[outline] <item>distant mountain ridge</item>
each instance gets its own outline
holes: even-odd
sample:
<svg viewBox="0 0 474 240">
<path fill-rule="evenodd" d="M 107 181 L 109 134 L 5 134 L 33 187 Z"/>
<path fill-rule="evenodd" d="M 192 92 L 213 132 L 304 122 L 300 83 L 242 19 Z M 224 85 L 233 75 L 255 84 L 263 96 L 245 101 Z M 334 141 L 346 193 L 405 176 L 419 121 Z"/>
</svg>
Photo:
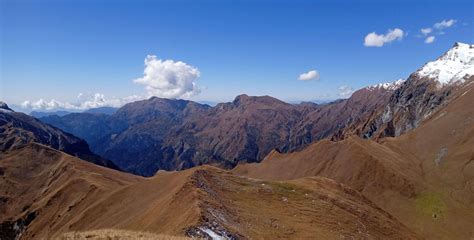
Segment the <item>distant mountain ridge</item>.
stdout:
<svg viewBox="0 0 474 240">
<path fill-rule="evenodd" d="M 122 168 L 134 173 L 149 176 L 154 174 L 159 169 L 171 170 L 184 169 L 203 164 L 214 164 L 225 167 L 232 167 L 241 162 L 251 162 L 260 161 L 272 150 L 276 148 L 282 151 L 291 151 L 299 149 L 316 140 L 330 136 L 337 130 L 360 118 L 365 113 L 383 104 L 392 90 L 388 89 L 379 89 L 369 92 L 364 90 L 354 93 L 353 97 L 321 105 L 312 103 L 290 104 L 269 96 L 254 97 L 246 95 L 238 95 L 233 102 L 220 103 L 213 107 L 190 101 L 153 98 L 127 104 L 109 116 L 103 114 L 73 113 L 62 117 L 56 116 L 42 117 L 42 121 L 84 138 L 90 144 L 93 151 L 106 158 L 111 159 Z"/>
<path fill-rule="evenodd" d="M 34 117 L 37 118 L 45 117 L 49 116 L 56 115 L 61 117 L 71 113 L 73 113 L 74 112 L 66 111 L 52 111 L 48 112 L 38 111 L 33 111 L 29 113 L 29 115 Z"/>
<path fill-rule="evenodd" d="M 52 116 L 56 115 L 60 117 L 73 113 L 80 113 L 80 111 L 71 111 L 61 110 L 57 111 L 33 111 L 28 114 L 34 117 L 37 118 Z M 87 113 L 104 114 L 110 115 L 114 113 L 118 110 L 118 108 L 110 107 L 100 107 L 96 108 L 91 108 L 81 112 L 83 113 Z"/>
<path fill-rule="evenodd" d="M 0 111 L 0 152 L 7 152 L 22 148 L 33 142 L 39 143 L 75 156 L 102 166 L 109 167 L 115 169 L 119 169 L 115 164 L 108 160 L 106 160 L 91 152 L 86 141 L 63 131 L 55 127 L 47 125 L 33 117 L 30 116 L 23 113 L 19 113 L 9 109 L 6 103 L 2 103 L 0 106 L 3 111 Z"/>
</svg>

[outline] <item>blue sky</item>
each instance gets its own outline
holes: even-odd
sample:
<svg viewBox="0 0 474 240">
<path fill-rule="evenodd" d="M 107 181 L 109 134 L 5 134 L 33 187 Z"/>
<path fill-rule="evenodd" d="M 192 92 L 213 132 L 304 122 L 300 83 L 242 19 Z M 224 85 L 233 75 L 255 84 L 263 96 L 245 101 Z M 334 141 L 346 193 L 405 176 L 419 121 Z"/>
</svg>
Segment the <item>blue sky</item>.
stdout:
<svg viewBox="0 0 474 240">
<path fill-rule="evenodd" d="M 472 2 L 436 1 L 405 1 L 378 3 L 381 1 L 356 1 L 349 3 L 342 1 L 98 1 L 1 1 L 1 70 L 0 98 L 8 103 L 18 105 L 27 100 L 33 102 L 40 99 L 77 104 L 100 92 L 99 98 L 122 99 L 133 95 L 139 98 L 153 94 L 161 96 L 182 97 L 200 101 L 231 101 L 237 94 L 269 95 L 288 101 L 327 99 L 340 98 L 340 86 L 356 89 L 372 84 L 404 78 L 428 61 L 433 60 L 451 47 L 455 41 L 474 43 L 474 6 Z M 153 76 L 144 76 L 144 61 L 147 55 L 155 55 L 158 64 L 159 59 L 185 62 L 186 66 L 200 73 L 188 76 L 195 85 L 191 86 L 186 82 L 184 88 L 195 88 L 190 95 L 164 95 L 153 85 Z M 370 33 L 383 34 L 397 28 L 403 31 L 402 36 L 379 47 L 364 46 L 364 38 Z M 307 81 L 298 80 L 299 75 L 311 70 L 319 71 L 320 78 Z M 455 20 L 450 26 L 436 31 L 433 25 L 444 20 Z M 433 32 L 425 36 L 419 31 L 423 28 L 432 28 Z M 424 43 L 427 36 L 435 36 L 434 43 Z M 179 76 L 169 72 L 163 76 Z M 132 81 L 141 78 L 141 84 Z"/>
</svg>

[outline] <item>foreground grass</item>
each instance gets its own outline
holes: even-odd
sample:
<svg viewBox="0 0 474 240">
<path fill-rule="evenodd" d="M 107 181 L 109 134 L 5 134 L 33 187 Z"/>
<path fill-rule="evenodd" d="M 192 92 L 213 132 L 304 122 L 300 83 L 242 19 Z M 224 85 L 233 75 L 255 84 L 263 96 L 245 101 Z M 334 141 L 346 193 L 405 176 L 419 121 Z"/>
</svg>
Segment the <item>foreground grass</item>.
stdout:
<svg viewBox="0 0 474 240">
<path fill-rule="evenodd" d="M 57 238 L 54 240 L 85 240 L 83 239 L 92 240 L 186 240 L 190 239 L 190 238 L 157 234 L 150 233 L 146 232 L 140 232 L 127 230 L 107 229 L 97 230 L 78 232 L 68 232 Z"/>
</svg>

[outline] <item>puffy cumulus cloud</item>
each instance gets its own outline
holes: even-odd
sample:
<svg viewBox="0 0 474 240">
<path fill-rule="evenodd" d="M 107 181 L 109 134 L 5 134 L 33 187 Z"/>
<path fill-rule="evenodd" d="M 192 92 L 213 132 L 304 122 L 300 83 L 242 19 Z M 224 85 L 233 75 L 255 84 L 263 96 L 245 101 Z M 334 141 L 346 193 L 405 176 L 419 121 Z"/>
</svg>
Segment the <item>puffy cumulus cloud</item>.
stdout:
<svg viewBox="0 0 474 240">
<path fill-rule="evenodd" d="M 319 72 L 316 70 L 310 70 L 309 72 L 303 73 L 299 75 L 298 80 L 306 81 L 313 80 L 319 80 L 320 76 Z"/>
<path fill-rule="evenodd" d="M 440 30 L 443 29 L 448 28 L 454 25 L 457 21 L 458 20 L 452 19 L 448 20 L 443 20 L 440 22 L 434 24 L 433 27 Z"/>
<path fill-rule="evenodd" d="M 105 107 L 120 107 L 127 103 L 135 101 L 144 99 L 144 97 L 136 95 L 129 96 L 122 98 L 106 98 L 104 94 L 98 93 L 91 95 L 86 96 L 81 93 L 78 96 L 78 102 L 74 103 L 58 101 L 54 99 L 48 100 L 41 99 L 34 101 L 24 101 L 20 106 L 25 109 L 40 110 L 68 110 L 75 111 L 84 110 L 92 108 Z"/>
<path fill-rule="evenodd" d="M 434 42 L 435 40 L 435 36 L 430 36 L 425 39 L 425 43 L 429 44 Z"/>
<path fill-rule="evenodd" d="M 197 68 L 180 61 L 164 60 L 159 59 L 154 55 L 148 55 L 144 60 L 145 65 L 144 76 L 134 80 L 134 82 L 145 86 L 147 91 L 150 96 L 156 96 L 166 98 L 188 98 L 199 93 L 200 91 L 195 82 L 200 77 L 200 73 Z"/>
<path fill-rule="evenodd" d="M 353 89 L 352 87 L 345 85 L 338 87 L 339 92 L 339 96 L 345 98 L 347 98 L 351 96 L 354 91 L 354 87 Z"/>
<path fill-rule="evenodd" d="M 432 32 L 432 28 L 423 28 L 419 31 L 425 36 L 431 33 Z"/>
<path fill-rule="evenodd" d="M 394 28 L 396 29 L 389 29 L 386 34 L 378 34 L 374 32 L 367 34 L 364 40 L 364 45 L 367 47 L 382 47 L 384 44 L 389 43 L 396 40 L 402 40 L 404 36 L 404 31 L 398 28 Z"/>
</svg>

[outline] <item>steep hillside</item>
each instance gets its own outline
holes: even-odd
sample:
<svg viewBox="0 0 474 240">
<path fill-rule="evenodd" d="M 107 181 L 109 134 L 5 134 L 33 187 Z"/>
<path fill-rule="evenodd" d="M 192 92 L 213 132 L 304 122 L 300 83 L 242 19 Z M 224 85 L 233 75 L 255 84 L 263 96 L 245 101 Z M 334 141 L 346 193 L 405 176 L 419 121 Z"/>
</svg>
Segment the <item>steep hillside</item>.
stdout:
<svg viewBox="0 0 474 240">
<path fill-rule="evenodd" d="M 0 155 L 0 197 L 2 204 L 0 204 L 0 239 L 11 239 L 16 235 L 21 235 L 23 239 L 40 239 L 58 231 L 65 231 L 69 229 L 69 225 L 79 217 L 80 213 L 115 190 L 124 186 L 139 181 L 138 177 L 95 165 L 48 147 L 35 143 L 28 143 L 26 146 Z"/>
<path fill-rule="evenodd" d="M 416 239 L 418 236 L 358 192 L 326 178 L 308 178 L 285 182 L 259 180 L 236 176 L 229 172 L 212 167 L 205 166 L 178 172 L 160 172 L 150 178 L 142 178 L 93 165 L 39 144 L 32 143 L 25 147 L 0 156 L 0 167 L 2 171 L 0 195 L 3 203 L 0 207 L 0 235 L 1 239 L 18 236 L 22 239 L 58 238 L 67 232 L 79 232 L 97 229 L 117 229 L 182 236 L 209 238 L 214 235 L 229 239 L 264 238 L 268 239 L 287 238 L 301 239 L 306 238 L 395 238 Z"/>
<path fill-rule="evenodd" d="M 422 235 L 428 238 L 465 239 L 474 236 L 472 229 L 474 222 L 474 191 L 472 187 L 474 183 L 474 84 L 468 82 L 452 93 L 451 102 L 429 116 L 419 127 L 397 138 L 384 138 L 378 142 L 351 137 L 339 142 L 325 140 L 314 143 L 302 151 L 286 154 L 275 151 L 270 154 L 260 164 L 247 164 L 236 167 L 233 172 L 244 176 L 275 180 L 286 180 L 312 176 L 324 176 L 346 184 L 355 189 L 360 191 L 371 200 Z"/>
<path fill-rule="evenodd" d="M 91 152 L 87 143 L 83 140 L 52 126 L 46 124 L 28 115 L 8 110 L 8 107 L 5 103 L 4 106 L 0 112 L 0 153 L 21 148 L 31 142 L 35 142 L 43 144 L 99 165 L 106 166 L 111 168 L 118 169 L 116 165 L 110 161 L 106 160 Z"/>
<path fill-rule="evenodd" d="M 429 62 L 412 74 L 393 94 L 387 104 L 377 109 L 368 117 L 355 122 L 335 135 L 334 139 L 339 139 L 350 136 L 355 134 L 365 138 L 380 139 L 378 138 L 398 136 L 416 127 L 425 119 L 449 102 L 452 98 L 453 93 L 463 86 L 474 81 L 474 45 L 459 43 L 455 43 L 453 47 L 439 58 L 437 60 Z"/>
<path fill-rule="evenodd" d="M 80 137 L 87 141 L 93 151 L 97 152 L 99 151 L 93 147 L 100 145 L 100 141 L 105 137 L 109 137 L 112 133 L 117 133 L 124 130 L 127 126 L 124 122 L 112 120 L 109 115 L 97 113 L 71 113 L 64 116 L 52 115 L 39 118 L 43 122 L 56 127 L 66 132 L 68 132 Z"/>
</svg>

